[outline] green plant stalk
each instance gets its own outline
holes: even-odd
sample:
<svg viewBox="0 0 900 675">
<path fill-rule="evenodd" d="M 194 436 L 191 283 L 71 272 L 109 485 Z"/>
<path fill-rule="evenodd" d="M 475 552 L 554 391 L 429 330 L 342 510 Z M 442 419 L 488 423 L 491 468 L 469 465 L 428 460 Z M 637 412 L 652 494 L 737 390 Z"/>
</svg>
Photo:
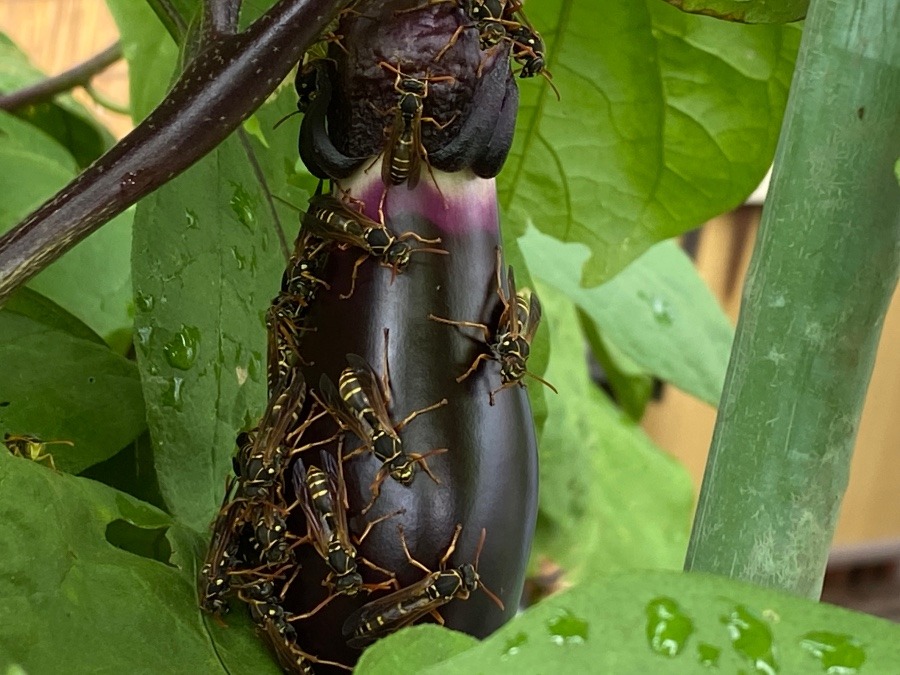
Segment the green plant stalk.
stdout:
<svg viewBox="0 0 900 675">
<path fill-rule="evenodd" d="M 900 134 L 900 48 L 895 28 L 900 22 L 900 6 L 893 0 L 812 0 L 775 160 L 775 169 L 750 270 L 685 568 L 725 575 L 817 599 L 841 501 L 847 484 L 852 450 L 886 309 L 897 282 L 900 243 L 900 192 L 894 172 Z"/>
</svg>

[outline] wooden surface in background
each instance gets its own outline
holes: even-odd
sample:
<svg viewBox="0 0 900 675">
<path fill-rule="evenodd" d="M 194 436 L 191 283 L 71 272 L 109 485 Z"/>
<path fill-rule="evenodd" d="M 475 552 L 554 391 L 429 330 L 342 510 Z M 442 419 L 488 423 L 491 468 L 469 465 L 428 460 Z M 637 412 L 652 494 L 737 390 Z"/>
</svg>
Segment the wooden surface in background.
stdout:
<svg viewBox="0 0 900 675">
<path fill-rule="evenodd" d="M 892 346 L 900 343 L 900 298 L 895 296 L 885 327 L 859 435 L 848 494 L 845 499 L 836 539 L 837 548 L 900 540 L 900 427 L 893 416 L 900 410 L 900 351 Z M 0 28 L 27 52 L 35 65 L 53 75 L 101 51 L 117 38 L 117 30 L 103 0 L 0 0 Z M 744 274 L 751 254 L 759 212 L 750 208 L 714 220 L 705 228 L 696 260 L 700 271 L 733 320 L 737 318 Z M 680 458 L 688 467 L 699 490 L 715 419 L 715 410 L 668 386 L 663 400 L 650 407 L 645 422 L 646 429 L 659 444 Z M 95 85 L 115 101 L 128 101 L 127 68 L 121 61 L 96 79 Z M 75 95 L 120 137 L 132 127 L 128 118 L 99 108 L 81 91 Z"/>
<path fill-rule="evenodd" d="M 117 40 L 119 32 L 103 0 L 0 0 L 0 30 L 13 40 L 29 57 L 33 65 L 50 75 L 58 74 L 98 53 Z M 102 93 L 117 103 L 128 103 L 128 73 L 125 61 L 121 60 L 95 78 L 92 84 Z M 74 97 L 83 104 L 117 137 L 125 135 L 132 127 L 129 117 L 112 112 L 98 105 L 82 90 L 75 90 Z"/>
</svg>

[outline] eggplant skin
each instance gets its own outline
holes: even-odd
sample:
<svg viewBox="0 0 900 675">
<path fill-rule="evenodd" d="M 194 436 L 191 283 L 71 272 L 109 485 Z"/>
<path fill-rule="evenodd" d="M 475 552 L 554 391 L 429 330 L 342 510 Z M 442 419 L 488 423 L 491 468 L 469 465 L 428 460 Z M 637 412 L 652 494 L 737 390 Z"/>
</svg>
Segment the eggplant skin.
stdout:
<svg viewBox="0 0 900 675">
<path fill-rule="evenodd" d="M 511 148 L 519 95 L 510 65 L 511 42 L 505 41 L 481 52 L 477 32 L 461 8 L 451 2 L 431 5 L 407 0 L 370 1 L 360 3 L 343 16 L 337 30 L 341 43 L 332 45 L 317 78 L 317 93 L 302 120 L 299 144 L 301 157 L 314 176 L 339 180 L 347 178 L 367 159 L 382 153 L 399 96 L 393 67 L 407 75 L 429 78 L 429 91 L 424 100 L 421 134 L 432 167 L 450 173 L 470 168 L 483 179 L 497 176 Z M 455 42 L 438 60 L 434 60 L 459 29 Z M 402 11 L 419 6 L 415 12 Z M 415 46 L 415 52 L 403 48 Z"/>
<path fill-rule="evenodd" d="M 370 258 L 360 266 L 354 295 L 345 301 L 338 297 L 349 289 L 351 269 L 361 252 L 353 248 L 332 253 L 324 277 L 332 289 L 322 289 L 311 310 L 302 347 L 306 382 L 317 383 L 323 373 L 336 382 L 350 352 L 362 356 L 381 376 L 384 366 L 384 330 L 389 330 L 390 414 L 395 423 L 413 411 L 447 398 L 449 404 L 415 418 L 399 433 L 407 452 L 423 453 L 436 447 L 448 450 L 426 459 L 439 484 L 419 469 L 409 487 L 386 477 L 374 507 L 365 515 L 365 521 L 401 511 L 375 527 L 358 548 L 359 556 L 395 573 L 402 588 L 422 579 L 424 572 L 408 563 L 400 542 L 398 526 L 402 526 L 412 555 L 431 570 L 437 569 L 458 524 L 463 528 L 449 566 L 473 562 L 482 527 L 487 533 L 477 568 L 482 580 L 505 604 L 502 611 L 479 589 L 466 600 L 453 600 L 439 610 L 448 627 L 484 638 L 514 615 L 519 605 L 537 514 L 537 446 L 526 389 L 513 386 L 497 394 L 492 407 L 488 393 L 499 386 L 499 365 L 486 360 L 462 384 L 455 381 L 485 349 L 479 332 L 431 321 L 428 314 L 493 325 L 502 309 L 497 292 L 497 248 L 500 242 L 494 182 L 465 174 L 437 174 L 447 208 L 428 177 L 413 191 L 401 186 L 390 189 L 385 202 L 386 219 L 394 233 L 413 231 L 426 238 L 438 237 L 449 255 L 414 253 L 406 270 L 396 275 Z M 338 597 L 308 620 L 295 622 L 301 647 L 321 657 L 353 664 L 360 652 L 346 647 L 340 631 L 348 614 L 379 594 L 361 593 L 354 598 Z M 306 613 L 328 594 L 321 584 L 328 570 L 308 545 L 295 550 L 302 569 L 284 600 L 288 613 Z M 366 523 L 358 515 L 371 498 L 370 488 L 381 462 L 366 453 L 344 462 L 351 530 L 358 534 Z M 378 178 L 341 185 L 376 210 L 384 189 Z M 327 438 L 336 428 L 330 420 L 312 427 L 306 441 Z M 289 527 L 297 537 L 307 532 L 300 509 L 294 509 Z M 360 564 L 366 583 L 383 582 L 384 576 Z M 311 453 L 305 453 L 304 463 L 316 460 Z M 380 176 L 377 166 L 369 173 Z"/>
</svg>

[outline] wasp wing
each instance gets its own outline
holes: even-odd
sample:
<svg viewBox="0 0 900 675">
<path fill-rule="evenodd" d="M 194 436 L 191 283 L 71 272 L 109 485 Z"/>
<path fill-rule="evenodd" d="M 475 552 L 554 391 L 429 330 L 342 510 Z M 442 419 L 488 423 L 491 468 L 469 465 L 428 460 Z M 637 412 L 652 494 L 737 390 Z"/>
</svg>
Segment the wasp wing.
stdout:
<svg viewBox="0 0 900 675">
<path fill-rule="evenodd" d="M 422 107 L 420 105 L 412 121 L 411 136 L 412 134 L 412 145 L 409 160 L 409 167 L 407 179 L 407 188 L 411 190 L 415 188 L 419 181 L 421 172 L 422 154 L 426 152 L 422 143 L 421 132 L 421 125 Z"/>
<path fill-rule="evenodd" d="M 393 185 L 393 180 L 391 174 L 392 167 L 394 162 L 394 157 L 399 138 L 404 126 L 402 115 L 399 107 L 397 107 L 391 127 L 389 138 L 384 148 L 382 155 L 382 165 L 381 169 L 382 181 L 385 186 Z"/>
<path fill-rule="evenodd" d="M 322 520 L 314 505 L 312 494 L 309 487 L 307 470 L 301 459 L 297 458 L 293 471 L 293 484 L 296 496 L 300 504 L 306 518 L 308 534 L 311 538 L 314 546 L 319 555 L 326 559 L 328 554 L 328 534 L 322 526 Z"/>
<path fill-rule="evenodd" d="M 366 446 L 371 447 L 372 430 L 348 408 L 332 381 L 323 373 L 319 385 L 319 393 L 324 397 L 322 402 L 328 411 L 336 420 L 340 426 L 356 435 Z"/>
<path fill-rule="evenodd" d="M 288 373 L 286 387 L 275 396 L 271 397 L 259 425 L 260 432 L 256 436 L 254 447 L 254 452 L 264 452 L 266 457 L 270 457 L 270 453 L 275 453 L 284 441 L 290 429 L 299 418 L 300 410 L 305 400 L 306 390 L 306 383 L 299 369 L 291 369 Z"/>
<path fill-rule="evenodd" d="M 386 395 L 383 391 L 378 377 L 366 361 L 355 354 L 346 354 L 347 361 L 362 390 L 369 403 L 378 422 L 386 433 L 395 439 L 399 438 L 387 409 Z"/>
<path fill-rule="evenodd" d="M 536 293 L 528 289 L 523 289 L 523 293 L 528 293 L 528 310 L 527 315 L 524 319 L 524 324 L 523 331 L 525 340 L 530 344 L 532 341 L 542 318 L 542 308 L 538 297 Z"/>
<path fill-rule="evenodd" d="M 356 550 L 350 539 L 346 507 L 347 501 L 345 484 L 342 471 L 339 467 L 334 455 L 323 450 L 320 454 L 323 471 L 329 479 L 329 486 L 332 496 L 334 511 L 336 533 L 343 548 L 350 551 Z"/>
<path fill-rule="evenodd" d="M 385 636 L 410 624 L 446 603 L 450 599 L 444 598 L 431 599 L 424 591 L 433 583 L 435 574 L 431 574 L 411 585 L 365 604 L 349 616 L 345 621 L 342 628 L 343 636 L 350 647 L 360 649 Z"/>
</svg>

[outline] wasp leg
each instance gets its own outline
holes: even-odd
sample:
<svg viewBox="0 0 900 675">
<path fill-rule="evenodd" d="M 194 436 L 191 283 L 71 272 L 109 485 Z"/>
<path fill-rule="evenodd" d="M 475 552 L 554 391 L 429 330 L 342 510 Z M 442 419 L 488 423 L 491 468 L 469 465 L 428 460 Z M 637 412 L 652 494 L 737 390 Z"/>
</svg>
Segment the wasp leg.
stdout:
<svg viewBox="0 0 900 675">
<path fill-rule="evenodd" d="M 368 253 L 358 258 L 353 267 L 351 278 L 351 284 L 349 292 L 346 294 L 342 294 L 338 297 L 343 300 L 349 299 L 354 294 L 356 281 L 359 268 L 368 257 Z"/>
<path fill-rule="evenodd" d="M 429 314 L 428 318 L 434 321 L 460 327 L 466 327 L 478 329 L 482 331 L 484 335 L 484 342 L 489 343 L 491 339 L 492 335 L 490 328 L 486 325 L 482 323 L 452 320 Z"/>
<path fill-rule="evenodd" d="M 413 412 L 411 413 L 399 423 L 394 426 L 395 431 L 399 431 L 419 415 L 433 410 L 448 404 L 448 400 L 445 398 L 434 404 Z"/>
</svg>

